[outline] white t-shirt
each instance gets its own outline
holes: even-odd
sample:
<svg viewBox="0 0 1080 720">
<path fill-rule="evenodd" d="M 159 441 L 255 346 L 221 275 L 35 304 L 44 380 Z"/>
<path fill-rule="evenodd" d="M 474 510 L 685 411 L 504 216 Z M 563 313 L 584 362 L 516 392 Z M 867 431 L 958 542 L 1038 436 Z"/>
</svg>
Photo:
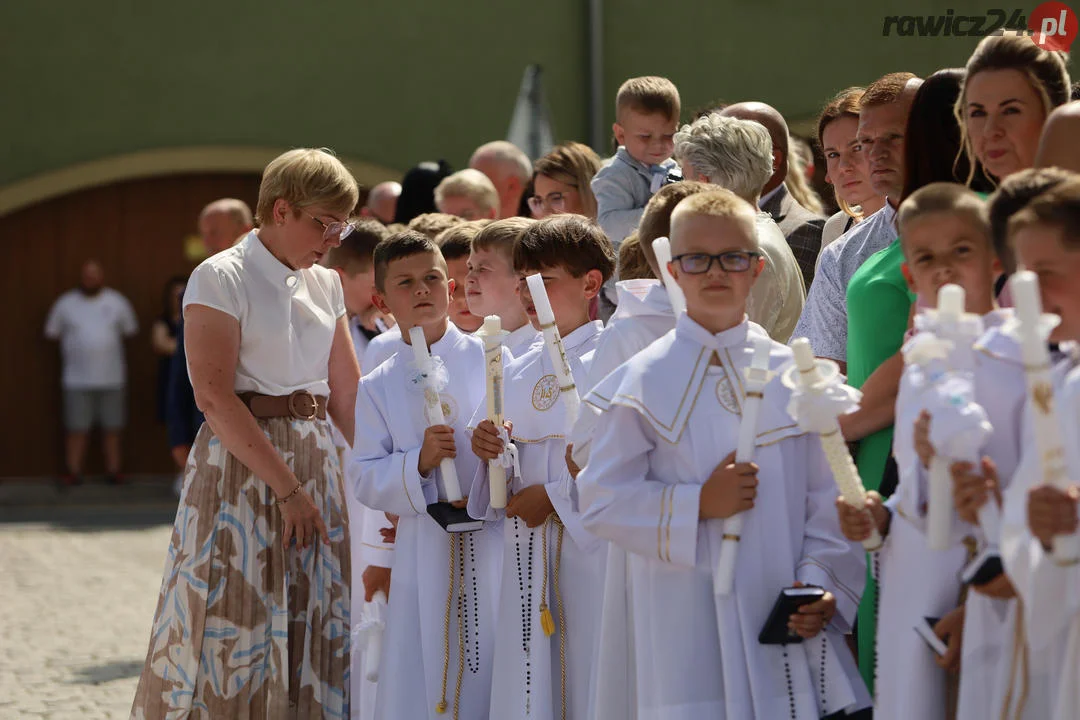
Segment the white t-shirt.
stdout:
<svg viewBox="0 0 1080 720">
<path fill-rule="evenodd" d="M 62 295 L 52 306 L 45 325 L 45 337 L 61 342 L 63 372 L 62 384 L 65 389 L 113 389 L 125 387 L 126 378 L 125 354 L 123 339 L 137 334 L 138 324 L 133 308 L 125 297 L 113 289 L 104 288 L 94 296 L 88 296 L 79 290 L 71 290 Z"/>
<path fill-rule="evenodd" d="M 236 392 L 252 392 L 280 397 L 302 389 L 324 397 L 329 394 L 328 367 L 332 342 L 338 320 L 346 313 L 340 277 L 334 271 L 318 265 L 302 270 L 292 270 L 276 259 L 252 231 L 238 244 L 203 261 L 189 278 L 183 302 L 184 308 L 196 304 L 216 309 L 238 319 L 241 337 L 234 387 Z"/>
</svg>

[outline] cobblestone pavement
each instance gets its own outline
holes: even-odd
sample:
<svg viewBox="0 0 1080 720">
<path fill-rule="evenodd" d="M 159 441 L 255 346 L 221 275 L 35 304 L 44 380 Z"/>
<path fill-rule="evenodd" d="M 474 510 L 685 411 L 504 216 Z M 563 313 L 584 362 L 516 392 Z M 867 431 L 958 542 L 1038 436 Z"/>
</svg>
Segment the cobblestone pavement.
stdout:
<svg viewBox="0 0 1080 720">
<path fill-rule="evenodd" d="M 114 512 L 80 507 L 77 522 L 70 518 L 38 523 L 0 524 L 0 719 L 9 720 L 48 718 L 52 720 L 89 720 L 127 718 L 147 647 L 171 529 L 169 514 L 159 509 L 147 514 L 129 510 L 116 517 Z"/>
</svg>

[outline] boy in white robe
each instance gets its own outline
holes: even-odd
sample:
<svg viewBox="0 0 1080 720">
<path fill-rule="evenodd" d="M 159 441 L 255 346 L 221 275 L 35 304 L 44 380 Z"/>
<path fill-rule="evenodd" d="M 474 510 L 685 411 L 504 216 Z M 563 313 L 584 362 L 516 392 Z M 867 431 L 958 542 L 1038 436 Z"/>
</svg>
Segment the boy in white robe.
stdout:
<svg viewBox="0 0 1080 720">
<path fill-rule="evenodd" d="M 1048 683 L 1049 717 L 1059 720 L 1080 716 L 1080 690 L 1077 682 L 1080 666 L 1080 565 L 1060 563 L 1051 553 L 1053 537 L 1077 532 L 1077 482 L 1080 478 L 1080 427 L 1077 419 L 1080 412 L 1080 377 L 1076 372 L 1075 345 L 1069 345 L 1070 352 L 1053 367 L 1054 400 L 1071 488 L 1066 492 L 1048 484 L 1039 469 L 1031 400 L 1025 412 L 1022 461 L 1005 495 L 1002 552 L 1006 570 L 1023 602 L 1028 658 L 1035 672 L 1045 671 Z M 1080 177 L 1074 177 L 1039 196 L 1009 221 L 1008 238 L 1020 264 L 1038 275 L 1044 312 L 1057 314 L 1062 322 L 1050 333 L 1050 342 L 1071 344 L 1080 341 L 1080 239 Z"/>
<path fill-rule="evenodd" d="M 514 267 L 514 246 L 516 241 L 535 221 L 528 218 L 514 217 L 495 221 L 482 228 L 472 241 L 465 284 L 466 299 L 471 313 L 482 318 L 492 315 L 499 315 L 502 329 L 510 334 L 503 339 L 503 346 L 513 358 L 522 356 L 540 339 L 540 335 L 527 316 L 518 294 L 519 276 Z"/>
<path fill-rule="evenodd" d="M 585 531 L 570 501 L 571 474 L 566 461 L 568 418 L 548 348 L 539 343 L 507 366 L 504 373 L 504 414 L 519 456 L 520 472 L 508 471 L 510 490 L 504 521 L 504 557 L 491 703 L 491 717 L 551 720 L 588 717 L 595 639 L 599 624 L 606 544 Z M 594 348 L 601 329 L 600 321 L 589 322 L 589 305 L 613 271 L 615 256 L 610 242 L 596 224 L 577 215 L 557 215 L 529 226 L 514 246 L 514 268 L 519 275 L 541 274 L 575 382 L 589 375 L 581 357 Z M 486 407 L 482 404 L 474 417 L 473 450 L 484 462 L 470 496 L 469 511 L 475 517 L 496 517 L 490 506 L 487 461 L 500 457 L 504 445 L 492 422 L 485 419 Z M 540 326 L 528 286 L 521 284 L 521 302 L 533 326 Z"/>
<path fill-rule="evenodd" d="M 968 597 L 963 654 L 964 678 L 968 676 L 967 667 L 997 665 L 997 677 L 989 685 L 983 701 L 991 703 L 984 715 L 1037 720 L 1050 716 L 1049 668 L 1040 654 L 1029 658 L 1021 604 L 1006 595 L 1015 592 L 1006 574 L 989 585 L 1002 586 L 1005 595 L 991 599 L 986 597 L 994 587 L 988 586 L 976 588 L 977 594 Z M 986 389 L 992 397 L 979 399 L 995 429 L 994 438 L 1017 448 L 1021 443 L 1023 407 L 1026 400 L 1026 383 L 1020 346 L 1013 334 L 999 326 L 989 330 L 976 344 L 981 374 L 977 391 Z M 1023 209 L 1031 200 L 1070 178 L 1070 173 L 1056 168 L 1042 168 L 1022 171 L 1009 176 L 989 200 L 989 215 L 995 250 L 1007 274 L 1015 270 L 1015 259 L 1007 237 L 1007 225 L 1011 216 Z M 974 468 L 964 462 L 953 465 L 954 500 L 959 516 L 970 522 L 977 522 L 977 514 L 984 503 L 992 501 L 1000 505 L 1002 491 L 1006 492 L 1017 475 L 1015 462 L 1004 467 L 1000 464 Z M 972 693 L 968 692 L 970 685 L 961 683 L 963 718 L 979 717 L 965 711 L 980 705 L 967 703 L 963 700 L 978 695 L 978 688 Z M 996 646 L 991 645 L 995 630 L 999 640 Z M 1001 536 L 992 539 L 1000 545 Z"/>
<path fill-rule="evenodd" d="M 791 394 L 775 376 L 764 389 L 754 463 L 733 463 L 753 341 L 769 337 L 745 317 L 746 300 L 762 266 L 755 233 L 755 208 L 722 189 L 684 199 L 672 214 L 672 272 L 687 298 L 687 313 L 678 319 L 676 329 L 621 366 L 590 393 L 589 401 L 602 407 L 588 462 L 577 479 L 585 527 L 626 549 L 630 557 L 634 695 L 632 708 L 640 720 L 716 718 L 808 719 L 866 707 L 870 702 L 842 636 L 853 619 L 865 579 L 864 553 L 841 536 L 832 505 L 836 489 L 817 438 L 802 433 L 785 411 Z M 806 640 L 800 644 L 762 645 L 757 638 L 780 591 L 798 583 L 823 587 L 825 596 L 788 617 L 788 629 Z M 716 595 L 712 575 L 722 541 L 721 519 L 745 511 L 732 593 Z M 791 360 L 791 350 L 771 340 L 770 369 L 775 370 Z"/>
<path fill-rule="evenodd" d="M 351 337 L 362 374 L 370 369 L 363 361 L 369 340 L 378 333 L 368 328 L 373 327 L 373 317 L 378 311 L 373 302 L 374 280 L 373 255 L 375 247 L 390 234 L 383 224 L 373 219 L 360 218 L 353 220 L 355 227 L 337 247 L 332 248 L 326 256 L 325 265 L 336 271 L 341 280 Z M 349 517 L 350 543 L 353 585 L 351 589 L 351 624 L 355 632 L 361 622 L 375 589 L 389 590 L 389 570 L 392 560 L 392 547 L 379 536 L 379 529 L 391 526 L 384 514 L 362 506 L 351 489 L 345 493 Z M 374 717 L 376 684 L 366 680 L 364 669 L 365 642 L 354 642 L 351 646 L 352 661 L 350 669 L 350 717 L 354 720 L 370 720 Z M 340 448 L 347 452 L 353 441 L 337 434 Z"/>
<path fill-rule="evenodd" d="M 617 309 L 609 320 L 590 359 L 589 387 L 593 387 L 613 370 L 675 327 L 675 316 L 669 296 L 660 280 L 632 280 L 615 283 L 618 300 Z M 662 186 L 647 203 L 638 227 L 638 244 L 655 278 L 662 276 L 652 245 L 657 238 L 670 236 L 670 215 L 680 201 L 694 194 L 713 190 L 716 186 L 694 181 L 684 181 Z M 573 459 L 578 466 L 587 465 L 589 445 L 597 412 L 595 407 L 584 404 L 571 435 Z"/>
<path fill-rule="evenodd" d="M 1008 603 L 980 593 L 1009 593 L 1008 582 L 1003 576 L 990 587 L 976 587 L 961 607 L 964 592 L 958 577 L 981 537 L 976 524 L 953 517 L 948 550 L 930 550 L 927 538 L 928 465 L 934 453 L 926 434 L 933 417 L 926 409 L 933 389 L 924 381 L 924 369 L 910 364 L 904 371 L 897 400 L 894 451 L 899 477 L 898 489 L 884 505 L 878 492 L 869 493 L 867 504 L 885 544 L 873 557 L 880 585 L 876 651 L 876 720 L 919 718 L 944 720 L 948 715 L 948 669 L 960 669 L 960 693 L 956 717 L 973 719 L 999 716 L 992 708 L 1004 693 L 993 690 L 1006 637 L 1003 628 Z M 976 401 L 992 414 L 993 431 L 983 449 L 1002 468 L 1014 469 L 1019 453 L 1016 429 L 1024 388 L 1015 366 L 998 356 L 1001 344 L 995 331 L 1009 315 L 994 309 L 993 278 L 1001 271 L 991 243 L 986 204 L 974 192 L 954 183 L 932 183 L 915 192 L 901 204 L 897 215 L 905 261 L 901 271 L 925 308 L 934 308 L 941 286 L 954 283 L 965 290 L 966 311 L 982 316 L 992 351 L 979 343 L 972 375 Z M 841 526 L 848 538 L 859 542 L 869 535 L 869 519 L 838 499 Z M 934 631 L 948 642 L 949 651 L 938 659 L 913 628 L 927 618 L 939 618 Z"/>
<path fill-rule="evenodd" d="M 484 397 L 483 345 L 479 340 L 463 334 L 447 320 L 452 287 L 439 249 L 427 237 L 409 230 L 390 237 L 375 250 L 376 305 L 393 314 L 402 328 L 422 326 L 434 363 L 447 425 L 428 427 L 425 419 L 423 387 L 410 348 L 405 347 L 362 379 L 358 393 L 356 442 L 346 472 L 359 500 L 374 509 L 398 515 L 394 562 L 380 671 L 376 718 L 432 718 L 450 710 L 453 718 L 488 718 L 495 611 L 501 558 L 500 527 L 491 524 L 474 533 L 448 534 L 427 514 L 427 506 L 446 497 L 439 466 L 441 459 L 453 457 L 459 479 L 474 477 L 478 461 L 463 445 L 467 415 Z"/>
<path fill-rule="evenodd" d="M 676 319 L 667 290 L 659 280 L 630 280 L 615 283 L 618 299 L 617 308 L 601 334 L 595 350 L 584 358 L 589 366 L 588 386 L 593 387 L 612 371 L 674 328 Z M 627 690 L 630 680 L 627 662 L 632 642 L 627 632 L 627 599 L 629 591 L 626 552 L 617 545 L 607 542 L 606 578 L 600 626 L 595 643 L 594 689 L 588 718 L 602 713 L 606 717 L 630 720 L 632 711 L 626 704 Z M 647 203 L 638 226 L 638 244 L 655 278 L 662 276 L 652 245 L 657 238 L 670 236 L 670 215 L 680 201 L 693 194 L 714 190 L 714 186 L 694 181 L 685 181 L 662 186 Z M 591 439 L 599 409 L 594 405 L 582 402 L 580 414 L 571 433 L 573 462 L 579 467 L 587 465 Z M 610 649 L 619 646 L 624 652 L 607 652 L 600 663 L 599 650 L 602 645 Z"/>
</svg>

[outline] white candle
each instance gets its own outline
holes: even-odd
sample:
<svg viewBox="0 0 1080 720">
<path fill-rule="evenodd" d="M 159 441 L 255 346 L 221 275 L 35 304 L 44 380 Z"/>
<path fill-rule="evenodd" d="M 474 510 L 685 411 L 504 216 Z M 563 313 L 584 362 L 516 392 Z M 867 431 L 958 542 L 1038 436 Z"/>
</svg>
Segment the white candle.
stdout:
<svg viewBox="0 0 1080 720">
<path fill-rule="evenodd" d="M 966 298 L 964 289 L 961 286 L 953 284 L 948 284 L 941 287 L 938 294 L 937 309 L 938 314 L 941 319 L 954 321 L 959 319 L 965 313 L 965 306 Z"/>
<path fill-rule="evenodd" d="M 851 507 L 864 510 L 873 519 L 866 507 L 866 492 L 841 433 L 837 415 L 830 413 L 830 417 L 814 418 L 814 425 L 821 427 L 824 431 L 818 433 L 823 450 L 843 500 Z M 796 377 L 784 383 L 805 393 L 825 394 L 833 383 L 822 383 L 821 367 L 832 361 L 816 359 L 809 341 L 805 338 L 799 338 L 790 343 L 794 356 Z M 864 549 L 875 550 L 881 547 L 882 538 L 872 521 L 871 535 L 863 542 Z M 795 418 L 800 424 L 808 419 Z M 834 382 L 839 382 L 839 374 Z"/>
<path fill-rule="evenodd" d="M 560 388 L 560 396 L 566 409 L 566 433 L 570 431 L 577 419 L 580 406 L 580 399 L 563 345 L 541 274 L 534 274 L 526 277 L 527 283 L 543 336 L 545 345 L 549 353 Z"/>
<path fill-rule="evenodd" d="M 420 326 L 413 326 L 409 332 L 411 345 L 417 368 L 425 375 L 424 384 L 425 414 L 429 426 L 446 424 L 441 402 L 434 375 L 434 367 L 429 352 L 423 330 Z M 459 501 L 463 498 L 453 458 L 443 458 L 440 462 L 440 473 L 448 502 Z"/>
<path fill-rule="evenodd" d="M 951 524 L 954 507 L 951 484 L 950 459 L 935 455 L 930 464 L 928 481 L 929 489 L 927 516 L 927 542 L 930 549 L 939 551 L 948 550 Z M 946 284 L 939 289 L 937 301 L 937 322 L 938 326 L 957 325 L 965 311 L 966 293 L 960 285 Z M 958 355 L 954 352 L 949 355 Z"/>
<path fill-rule="evenodd" d="M 772 343 L 769 338 L 758 338 L 753 341 L 754 352 L 746 380 L 746 396 L 744 400 L 735 456 L 735 463 L 747 463 L 752 461 L 756 444 L 758 420 L 764 389 L 769 379 L 769 359 Z M 714 576 L 714 593 L 727 596 L 732 591 L 734 574 L 744 514 L 739 513 L 723 520 L 722 540 Z"/>
<path fill-rule="evenodd" d="M 1037 276 L 1029 271 L 1019 271 L 1010 279 L 1015 311 L 1019 322 L 1018 331 L 1024 365 L 1026 369 L 1027 384 L 1037 452 L 1043 481 L 1065 491 L 1071 484 L 1065 462 L 1065 454 L 1055 410 L 1050 360 L 1047 345 L 1049 330 L 1054 324 L 1045 320 L 1043 316 Z M 1080 559 L 1080 535 L 1054 536 L 1053 559 L 1060 563 L 1070 563 Z"/>
<path fill-rule="evenodd" d="M 530 275 L 526 278 L 531 297 L 535 308 L 538 319 L 541 325 L 553 324 L 555 321 L 553 310 L 546 292 L 546 288 L 541 275 L 539 273 Z"/>
<path fill-rule="evenodd" d="M 668 269 L 668 265 L 672 259 L 669 239 L 661 236 L 653 241 L 652 246 L 660 271 L 662 281 L 665 287 L 675 315 L 677 316 L 686 309 L 685 296 Z"/>
<path fill-rule="evenodd" d="M 503 384 L 502 339 L 506 334 L 501 327 L 501 319 L 496 315 L 486 316 L 483 325 L 476 335 L 483 340 L 485 349 L 485 362 L 487 386 L 486 401 L 487 419 L 492 422 L 497 430 L 503 427 Z M 491 508 L 504 509 L 507 503 L 506 470 L 500 459 L 488 460 L 490 499 Z"/>
<path fill-rule="evenodd" d="M 953 460 L 936 453 L 930 462 L 928 482 L 927 531 L 927 545 L 929 549 L 937 551 L 949 550 L 950 546 L 951 523 L 954 507 L 950 466 Z"/>
</svg>

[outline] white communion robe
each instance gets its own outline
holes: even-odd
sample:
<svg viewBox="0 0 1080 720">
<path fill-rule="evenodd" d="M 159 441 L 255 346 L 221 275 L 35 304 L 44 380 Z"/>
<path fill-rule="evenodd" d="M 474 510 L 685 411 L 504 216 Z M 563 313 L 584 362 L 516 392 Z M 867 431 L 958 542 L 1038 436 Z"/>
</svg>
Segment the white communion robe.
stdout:
<svg viewBox="0 0 1080 720">
<path fill-rule="evenodd" d="M 481 719 L 488 718 L 496 606 L 501 565 L 501 528 L 498 523 L 486 524 L 483 530 L 452 537 L 426 513 L 426 505 L 446 497 L 438 468 L 426 479 L 417 470 L 425 427 L 423 394 L 410 350 L 398 352 L 361 380 L 356 407 L 356 441 L 347 472 L 359 500 L 370 508 L 399 515 L 391 588 L 381 662 L 376 717 L 386 720 L 440 718 L 435 706 L 443 699 L 442 686 L 446 676 L 446 697 L 451 717 Z M 470 411 L 484 400 L 484 359 L 482 343 L 449 325 L 444 336 L 430 347 L 431 355 L 442 363 L 448 383 L 440 392 L 447 424 L 454 428 L 457 451 L 455 462 L 459 481 L 474 477 L 478 464 L 464 432 Z M 455 563 L 454 595 L 448 598 L 451 542 L 457 543 L 464 562 Z M 460 692 L 460 713 L 453 713 L 456 692 Z M 451 606 L 449 626 L 445 621 L 448 602 Z"/>
<path fill-rule="evenodd" d="M 605 589 L 598 637 L 594 641 L 594 664 L 592 697 L 587 718 L 602 716 L 622 720 L 632 720 L 634 711 L 626 701 L 632 684 L 628 661 L 632 640 L 629 632 L 627 603 L 629 591 L 626 550 L 613 543 L 607 543 Z M 674 328 L 676 319 L 667 290 L 659 280 L 644 279 L 617 282 L 618 306 L 598 340 L 597 348 L 583 359 L 590 365 L 589 387 L 593 387 L 612 371 Z M 590 445 L 599 410 L 595 405 L 584 402 L 571 434 L 574 461 L 582 468 L 588 464 Z M 618 643 L 625 652 L 607 652 L 602 662 L 598 652 L 601 646 L 613 648 Z M 598 698 L 605 698 L 602 707 L 595 707 Z"/>
<path fill-rule="evenodd" d="M 601 334 L 598 342 L 590 357 L 586 358 L 589 368 L 588 387 L 594 387 L 613 370 L 674 328 L 676 318 L 666 289 L 659 280 L 629 280 L 616 283 L 618 307 Z M 589 447 L 597 413 L 596 409 L 583 403 L 578 419 L 571 433 L 574 460 L 581 468 L 587 464 Z"/>
<path fill-rule="evenodd" d="M 349 518 L 351 561 L 351 589 L 350 624 L 354 631 L 362 624 L 367 606 L 362 578 L 364 570 L 371 565 L 392 567 L 393 545 L 384 541 L 378 529 L 391 526 L 384 513 L 367 508 L 357 500 L 355 491 L 346 476 L 346 501 Z M 377 684 L 367 680 L 364 670 L 365 662 L 366 642 L 357 642 L 355 633 L 350 648 L 351 659 L 350 676 L 350 720 L 374 720 Z M 365 353 L 370 341 L 362 330 L 358 317 L 352 316 L 348 323 L 355 351 L 362 373 L 369 368 L 365 363 Z M 349 444 L 335 427 L 335 440 L 344 453 L 349 453 Z"/>
<path fill-rule="evenodd" d="M 987 543 L 980 530 L 953 515 L 949 549 L 940 551 L 928 548 L 926 518 L 930 476 L 914 450 L 914 424 L 933 390 L 924 390 L 919 368 L 907 367 L 902 378 L 897 401 L 894 446 L 900 484 L 887 504 L 893 513 L 889 534 L 875 560 L 880 588 L 876 645 L 877 661 L 875 718 L 903 720 L 909 718 L 944 719 L 947 715 L 947 674 L 934 661 L 934 655 L 913 629 L 924 617 L 940 618 L 960 604 L 962 592 L 959 575 L 969 558 L 969 548 Z M 975 345 L 974 398 L 989 414 L 995 427 L 982 452 L 1011 474 L 1019 456 L 1017 425 L 1023 398 L 1022 378 L 1017 386 L 1016 368 L 1008 358 L 1001 358 L 1003 336 L 997 329 L 1008 313 L 994 312 L 984 316 L 984 324 L 990 329 Z M 1007 604 L 972 592 L 967 593 L 961 668 L 961 691 L 957 717 L 975 719 L 998 717 L 991 709 L 1004 695 L 1004 688 L 987 689 L 996 681 L 1004 639 L 1002 625 L 1006 620 Z"/>
<path fill-rule="evenodd" d="M 1020 464 L 1004 496 L 1003 524 L 1001 550 L 1005 568 L 1020 598 L 1023 616 L 1016 634 L 1026 639 L 1026 653 L 1017 653 L 1015 665 L 1028 668 L 1026 688 L 1018 683 L 1014 694 L 1022 693 L 1025 699 L 1025 717 L 1075 720 L 1080 714 L 1080 612 L 1080 565 L 1060 566 L 1031 533 L 1027 523 L 1027 491 L 1045 482 L 1037 464 L 1037 451 L 1029 398 L 1024 409 Z M 1056 409 L 1070 480 L 1075 483 L 1080 480 L 1080 374 L 1073 346 L 1068 357 L 1055 362 L 1052 381 Z"/>
<path fill-rule="evenodd" d="M 1014 662 L 1024 651 L 1023 640 L 1017 645 L 1017 623 L 1020 619 L 1018 602 L 992 598 L 970 589 L 966 597 L 957 720 L 978 720 L 1003 716 L 1020 720 L 1038 720 L 1042 716 L 1037 700 L 1019 704 L 1021 686 L 1034 687 L 1030 678 L 1022 676 L 1022 668 Z M 1003 493 L 1007 492 L 1020 462 L 1023 408 L 1026 400 L 1026 388 L 1020 348 L 1014 339 L 1002 330 L 1002 325 L 1012 319 L 1012 312 L 1003 310 L 985 317 L 986 332 L 975 344 L 976 373 L 975 380 L 976 400 L 985 410 L 994 429 L 982 453 L 995 463 Z M 980 526 L 974 531 L 981 547 L 987 544 L 1000 544 L 1001 536 L 989 538 Z M 1015 683 L 1009 680 L 1016 674 Z"/>
<path fill-rule="evenodd" d="M 602 409 L 588 465 L 577 478 L 585 527 L 629 551 L 633 706 L 640 720 L 787 718 L 807 719 L 868 706 L 870 701 L 843 637 L 855 617 L 866 569 L 863 550 L 841 536 L 834 504 L 837 491 L 817 437 L 802 433 L 785 411 L 791 394 L 775 377 L 764 390 L 755 459 L 759 467 L 756 506 L 745 514 L 732 594 L 714 595 L 712 575 L 721 543 L 723 521 L 699 521 L 700 488 L 722 459 L 734 449 L 745 395 L 744 377 L 753 353 L 751 340 L 768 337 L 761 327 L 747 321 L 714 336 L 683 314 L 674 330 L 612 373 L 590 393 L 588 401 Z M 820 586 L 836 596 L 838 610 L 826 632 L 809 641 L 789 646 L 761 645 L 757 638 L 780 591 L 797 581 Z M 774 371 L 793 357 L 789 348 L 773 341 L 770 364 Z M 601 664 L 612 649 L 600 647 Z M 595 706 L 605 713 L 605 698 Z"/>
<path fill-rule="evenodd" d="M 512 439 L 519 453 L 520 477 L 508 469 L 510 496 L 531 485 L 543 485 L 563 527 L 561 554 L 558 549 L 560 530 L 552 521 L 531 530 L 519 518 L 503 519 L 503 564 L 491 699 L 491 717 L 503 720 L 523 719 L 558 720 L 562 717 L 563 677 L 566 684 L 566 718 L 587 718 L 596 634 L 599 626 L 607 543 L 585 531 L 570 501 L 571 476 L 566 463 L 567 418 L 548 349 L 540 343 L 507 366 L 504 373 L 504 418 L 513 424 Z M 603 325 L 592 321 L 569 333 L 562 341 L 578 391 L 585 392 L 579 380 L 589 376 L 581 357 L 594 349 Z M 470 494 L 469 511 L 474 517 L 505 518 L 505 511 L 491 509 L 487 465 L 482 464 Z M 547 638 L 540 624 L 541 602 L 545 600 L 555 624 L 555 633 Z M 474 426 L 486 417 L 486 407 L 481 405 L 470 424 Z M 543 554 L 545 533 L 547 557 Z"/>
</svg>

